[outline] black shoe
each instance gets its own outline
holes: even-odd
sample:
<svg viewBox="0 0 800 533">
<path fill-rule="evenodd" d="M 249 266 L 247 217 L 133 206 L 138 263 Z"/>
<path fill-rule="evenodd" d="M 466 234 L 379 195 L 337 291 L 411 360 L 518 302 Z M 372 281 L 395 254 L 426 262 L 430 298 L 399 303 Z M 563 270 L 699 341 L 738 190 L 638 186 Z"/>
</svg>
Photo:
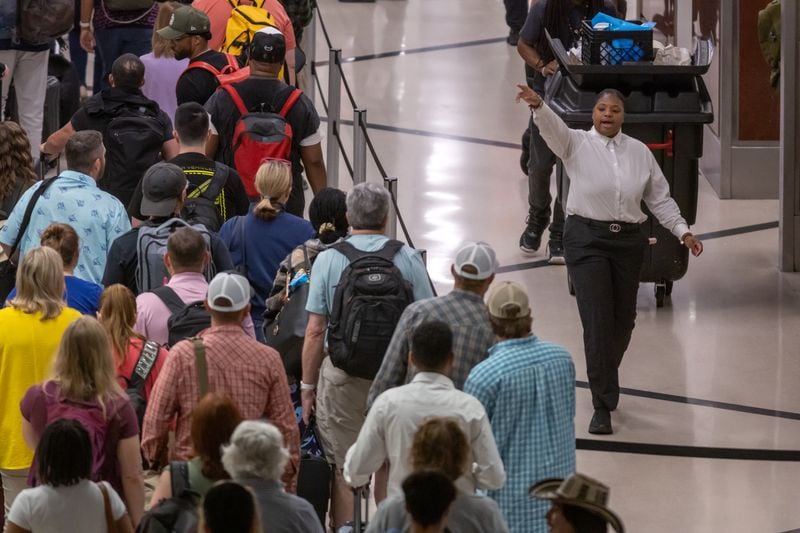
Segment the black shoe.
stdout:
<svg viewBox="0 0 800 533">
<path fill-rule="evenodd" d="M 509 45 L 513 46 L 517 46 L 519 39 L 519 31 L 515 30 L 511 29 L 513 30 L 510 30 L 509 34 L 506 40 Z"/>
<path fill-rule="evenodd" d="M 565 265 L 564 250 L 563 245 L 561 240 L 555 240 L 551 238 L 548 244 L 548 260 L 549 264 L 554 265 Z"/>
<path fill-rule="evenodd" d="M 542 237 L 541 233 L 534 231 L 529 224 L 520 237 L 519 244 L 520 250 L 525 254 L 533 254 L 540 248 Z"/>
<path fill-rule="evenodd" d="M 589 426 L 588 431 L 591 434 L 608 435 L 613 433 L 611 422 L 611 417 L 607 408 L 596 408 Z"/>
</svg>

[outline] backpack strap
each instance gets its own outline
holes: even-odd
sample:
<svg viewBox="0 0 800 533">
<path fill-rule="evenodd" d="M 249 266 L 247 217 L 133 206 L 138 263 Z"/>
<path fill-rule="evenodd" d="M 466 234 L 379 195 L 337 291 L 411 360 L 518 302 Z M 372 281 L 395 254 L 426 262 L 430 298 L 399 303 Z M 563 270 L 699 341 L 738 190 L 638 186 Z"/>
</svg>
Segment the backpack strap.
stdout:
<svg viewBox="0 0 800 533">
<path fill-rule="evenodd" d="M 155 364 L 160 349 L 160 345 L 153 341 L 146 341 L 143 345 L 133 372 L 128 382 L 128 387 L 141 391 Z"/>
<path fill-rule="evenodd" d="M 228 63 L 227 67 L 223 68 L 223 73 L 232 73 L 238 71 L 241 67 L 236 56 L 232 54 L 226 53 L 225 54 Z"/>
<path fill-rule="evenodd" d="M 236 89 L 231 85 L 223 85 L 221 88 L 227 92 L 239 111 L 241 116 L 244 116 L 248 114 L 248 110 L 244 102 Z"/>
<path fill-rule="evenodd" d="M 181 310 L 186 304 L 171 287 L 165 285 L 150 291 L 154 294 L 167 306 L 171 314 L 173 314 Z"/>
<path fill-rule="evenodd" d="M 279 113 L 281 117 L 286 118 L 286 116 L 291 110 L 296 103 L 300 98 L 303 92 L 299 89 L 294 89 L 285 102 L 281 109 Z"/>
<path fill-rule="evenodd" d="M 190 490 L 190 480 L 187 461 L 172 461 L 169 466 L 171 479 L 171 487 L 172 497 L 179 497 L 184 493 Z"/>
<path fill-rule="evenodd" d="M 387 260 L 392 261 L 397 253 L 403 248 L 403 243 L 393 239 L 389 239 L 380 250 L 372 252 L 360 250 L 346 240 L 331 245 L 330 248 L 334 249 L 345 255 L 349 262 L 351 263 L 365 256 L 376 256 Z"/>
<path fill-rule="evenodd" d="M 110 501 L 110 497 L 106 488 L 102 481 L 95 483 L 99 489 L 102 495 L 104 510 L 104 518 L 106 525 L 106 527 L 109 532 L 116 531 L 115 521 L 113 517 L 113 514 Z"/>
<path fill-rule="evenodd" d="M 199 397 L 202 399 L 208 392 L 209 387 L 208 380 L 207 362 L 205 352 L 205 348 L 201 337 L 193 337 L 192 340 L 194 347 L 195 360 L 196 364 L 199 389 Z"/>
<path fill-rule="evenodd" d="M 201 61 L 190 62 L 186 68 L 183 73 L 185 73 L 193 69 L 201 69 L 211 73 L 216 77 L 223 73 L 217 69 L 207 62 Z"/>
</svg>

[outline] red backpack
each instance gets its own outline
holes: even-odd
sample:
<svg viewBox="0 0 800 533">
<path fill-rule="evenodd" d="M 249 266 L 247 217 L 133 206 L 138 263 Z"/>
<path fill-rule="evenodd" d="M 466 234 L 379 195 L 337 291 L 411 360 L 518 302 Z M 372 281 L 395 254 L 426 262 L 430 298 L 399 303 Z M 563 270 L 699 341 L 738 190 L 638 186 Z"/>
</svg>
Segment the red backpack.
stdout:
<svg viewBox="0 0 800 533">
<path fill-rule="evenodd" d="M 199 68 L 211 73 L 215 76 L 220 86 L 226 85 L 244 80 L 248 78 L 250 74 L 250 67 L 240 67 L 236 56 L 226 53 L 227 65 L 219 70 L 209 63 L 202 61 L 191 62 L 184 71 L 184 73 L 192 69 Z"/>
<path fill-rule="evenodd" d="M 294 89 L 278 113 L 270 112 L 250 112 L 237 91 L 232 85 L 223 85 L 220 87 L 227 92 L 239 111 L 241 116 L 236 124 L 231 144 L 236 169 L 240 176 L 247 194 L 251 197 L 260 196 L 254 185 L 256 172 L 265 159 L 281 159 L 290 160 L 293 133 L 290 125 L 285 118 L 303 93 L 300 89 Z"/>
</svg>

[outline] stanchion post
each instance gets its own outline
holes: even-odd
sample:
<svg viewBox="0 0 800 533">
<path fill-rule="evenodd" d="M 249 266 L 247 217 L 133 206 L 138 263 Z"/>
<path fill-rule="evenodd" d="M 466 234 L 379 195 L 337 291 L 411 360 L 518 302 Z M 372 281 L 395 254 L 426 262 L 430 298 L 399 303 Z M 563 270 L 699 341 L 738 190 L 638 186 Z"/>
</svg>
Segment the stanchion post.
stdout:
<svg viewBox="0 0 800 533">
<path fill-rule="evenodd" d="M 306 89 L 306 93 L 316 107 L 316 85 L 314 79 L 317 75 L 315 61 L 316 63 L 317 21 L 317 7 L 315 1 L 312 4 L 312 15 L 310 24 L 306 28 L 303 37 L 303 44 L 305 49 L 306 59 L 306 71 L 310 76 L 305 77 L 309 85 Z"/>
<path fill-rule="evenodd" d="M 386 235 L 392 239 L 397 239 L 397 213 L 394 206 L 394 202 L 391 202 L 389 210 L 386 231 Z M 384 184 L 391 196 L 397 199 L 398 186 L 398 182 L 397 178 L 392 177 L 384 178 Z"/>
<path fill-rule="evenodd" d="M 354 125 L 353 140 L 354 144 L 353 153 L 353 178 L 354 184 L 364 183 L 366 179 L 367 149 L 364 129 L 366 126 L 366 110 L 360 109 L 354 109 Z"/>
<path fill-rule="evenodd" d="M 328 182 L 328 187 L 339 188 L 339 148 L 337 140 L 340 122 L 341 78 L 341 73 L 339 69 L 341 54 L 341 49 L 330 49 L 329 55 L 328 100 L 327 154 L 326 162 Z"/>
</svg>

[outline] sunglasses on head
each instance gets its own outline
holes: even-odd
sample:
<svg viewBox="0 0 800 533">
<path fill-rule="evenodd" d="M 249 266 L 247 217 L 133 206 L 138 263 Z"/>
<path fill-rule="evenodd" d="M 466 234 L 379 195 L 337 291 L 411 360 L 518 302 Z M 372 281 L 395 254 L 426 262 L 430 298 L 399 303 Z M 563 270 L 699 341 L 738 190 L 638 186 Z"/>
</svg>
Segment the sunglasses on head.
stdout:
<svg viewBox="0 0 800 533">
<path fill-rule="evenodd" d="M 291 167 L 291 161 L 290 161 L 286 159 L 274 157 L 264 157 L 266 158 L 262 159 L 261 164 L 267 163 L 269 162 L 273 162 L 286 166 Z"/>
</svg>

